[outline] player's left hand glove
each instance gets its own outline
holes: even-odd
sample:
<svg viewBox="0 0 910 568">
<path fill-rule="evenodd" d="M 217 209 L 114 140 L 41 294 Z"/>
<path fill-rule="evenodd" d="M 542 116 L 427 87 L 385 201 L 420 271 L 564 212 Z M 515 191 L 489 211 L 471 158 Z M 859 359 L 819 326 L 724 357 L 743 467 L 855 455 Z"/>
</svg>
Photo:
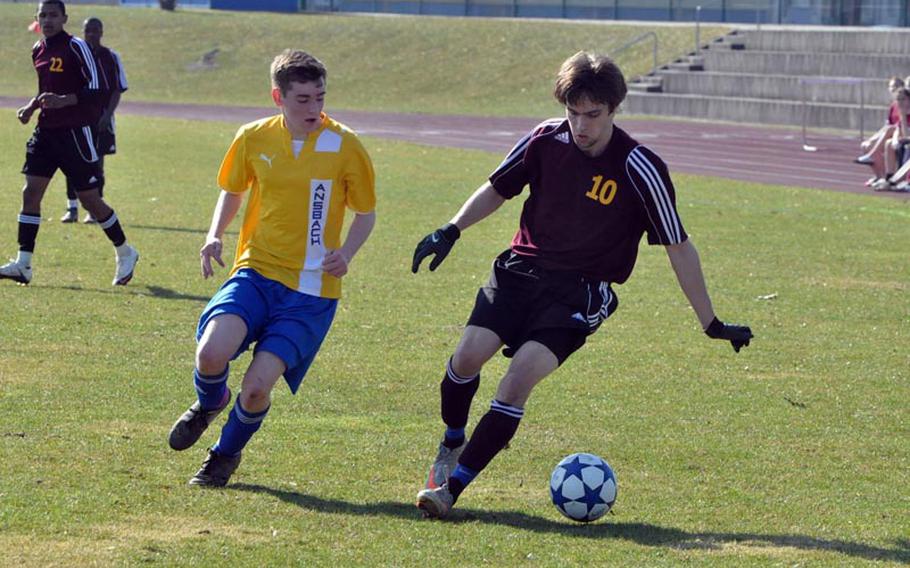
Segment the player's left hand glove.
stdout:
<svg viewBox="0 0 910 568">
<path fill-rule="evenodd" d="M 412 273 L 417 273 L 420 265 L 424 258 L 432 254 L 435 255 L 429 266 L 429 271 L 434 271 L 446 257 L 457 240 L 460 236 L 460 230 L 456 225 L 448 223 L 422 239 L 418 244 L 415 250 L 412 263 Z"/>
<path fill-rule="evenodd" d="M 748 326 L 744 326 L 731 324 L 725 324 L 715 317 L 704 332 L 711 338 L 725 340 L 729 340 L 737 354 L 743 346 L 749 346 L 750 341 L 753 337 L 751 330 Z"/>
</svg>

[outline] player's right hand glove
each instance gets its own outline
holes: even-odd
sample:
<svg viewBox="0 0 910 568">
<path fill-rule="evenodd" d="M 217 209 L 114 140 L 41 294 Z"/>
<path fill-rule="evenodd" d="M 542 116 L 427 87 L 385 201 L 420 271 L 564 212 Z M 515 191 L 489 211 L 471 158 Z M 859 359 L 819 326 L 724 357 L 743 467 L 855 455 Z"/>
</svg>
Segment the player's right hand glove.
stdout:
<svg viewBox="0 0 910 568">
<path fill-rule="evenodd" d="M 412 265 L 412 273 L 417 273 L 420 265 L 424 258 L 430 255 L 435 255 L 429 265 L 429 270 L 433 272 L 446 257 L 457 240 L 460 236 L 460 231 L 456 225 L 448 223 L 422 239 L 418 244 L 414 253 Z"/>
<path fill-rule="evenodd" d="M 744 326 L 731 324 L 725 324 L 715 317 L 704 332 L 710 337 L 716 339 L 729 340 L 737 354 L 743 346 L 749 346 L 750 341 L 753 337 L 751 330 L 748 326 Z"/>
</svg>

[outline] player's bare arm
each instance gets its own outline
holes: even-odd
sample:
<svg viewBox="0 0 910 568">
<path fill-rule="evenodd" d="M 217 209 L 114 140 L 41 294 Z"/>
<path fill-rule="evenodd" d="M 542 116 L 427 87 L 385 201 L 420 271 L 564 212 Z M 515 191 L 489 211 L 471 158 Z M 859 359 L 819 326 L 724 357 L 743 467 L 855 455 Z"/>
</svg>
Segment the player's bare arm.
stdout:
<svg viewBox="0 0 910 568">
<path fill-rule="evenodd" d="M 680 286 L 696 314 L 703 329 L 706 329 L 715 316 L 711 301 L 708 293 L 699 257 L 697 250 L 689 238 L 688 239 L 681 243 L 667 246 L 666 251 Z"/>
<path fill-rule="evenodd" d="M 222 239 L 224 232 L 238 212 L 244 197 L 243 193 L 233 193 L 222 191 L 216 204 L 211 225 L 204 244 L 200 251 L 201 273 L 204 279 L 214 275 L 212 263 L 213 258 L 221 267 L 225 266 L 222 257 L 223 246 Z"/>
<path fill-rule="evenodd" d="M 490 183 L 486 182 L 475 191 L 465 202 L 458 212 L 449 223 L 423 238 L 417 246 L 414 253 L 412 264 L 412 272 L 416 274 L 423 259 L 430 255 L 435 255 L 429 266 L 429 270 L 434 271 L 449 253 L 456 240 L 460 237 L 461 231 L 482 220 L 493 213 L 506 201 L 493 187 Z"/>
<path fill-rule="evenodd" d="M 121 97 L 121 92 L 115 88 L 111 94 L 109 102 L 107 106 L 104 110 L 99 120 L 99 127 L 109 129 L 111 128 L 111 124 L 112 118 L 119 104 Z"/>
<path fill-rule="evenodd" d="M 687 239 L 681 243 L 665 247 L 681 288 L 700 321 L 702 328 L 709 337 L 717 339 L 729 340 L 737 353 L 744 346 L 748 346 L 753 336 L 750 327 L 731 324 L 725 324 L 716 317 L 707 289 L 697 250 L 691 240 Z"/>
<path fill-rule="evenodd" d="M 73 93 L 61 95 L 54 93 L 45 92 L 40 94 L 37 98 L 37 102 L 41 109 L 59 109 L 78 104 L 78 99 L 77 95 Z"/>
<path fill-rule="evenodd" d="M 488 181 L 481 186 L 469 197 L 455 216 L 450 222 L 455 225 L 462 231 L 482 220 L 497 210 L 503 204 L 505 200 L 493 187 Z"/>
<path fill-rule="evenodd" d="M 17 110 L 17 117 L 19 121 L 23 124 L 27 124 L 29 121 L 35 110 L 39 109 L 38 98 L 37 96 L 31 99 L 28 104 L 22 107 Z"/>
<path fill-rule="evenodd" d="M 323 260 L 322 267 L 324 271 L 336 277 L 342 277 L 347 273 L 350 262 L 368 238 L 374 228 L 376 217 L 375 212 L 368 213 L 356 213 L 344 243 L 340 248 L 329 251 Z"/>
</svg>

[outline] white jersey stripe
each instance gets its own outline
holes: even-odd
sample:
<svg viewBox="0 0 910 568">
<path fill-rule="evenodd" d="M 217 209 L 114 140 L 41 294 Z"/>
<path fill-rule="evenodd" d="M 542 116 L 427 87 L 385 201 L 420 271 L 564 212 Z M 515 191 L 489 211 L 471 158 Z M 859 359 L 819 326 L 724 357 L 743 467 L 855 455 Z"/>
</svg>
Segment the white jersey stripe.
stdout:
<svg viewBox="0 0 910 568">
<path fill-rule="evenodd" d="M 120 92 L 125 92 L 128 88 L 128 84 L 126 76 L 125 69 L 123 66 L 122 61 L 118 53 L 113 50 L 109 50 L 117 66 L 119 81 Z"/>
<path fill-rule="evenodd" d="M 654 165 L 636 148 L 630 153 L 629 158 L 637 172 L 645 179 L 662 221 L 666 234 L 673 244 L 681 241 L 680 223 L 665 185 Z"/>
<path fill-rule="evenodd" d="M 328 251 L 325 240 L 325 235 L 332 192 L 333 179 L 310 179 L 310 199 L 308 215 L 308 241 L 303 266 L 298 276 L 298 292 L 312 295 L 317 297 L 321 294 L 323 273 L 322 263 Z"/>
<path fill-rule="evenodd" d="M 670 235 L 676 244 L 681 241 L 681 224 L 670 196 L 663 179 L 660 175 L 656 168 L 638 148 L 632 151 L 641 159 L 645 166 L 652 174 L 658 185 L 656 189 L 657 194 L 667 213 L 671 223 L 672 234 Z"/>
<path fill-rule="evenodd" d="M 629 154 L 629 161 L 638 174 L 644 181 L 651 196 L 651 200 L 654 204 L 658 213 L 663 230 L 662 232 L 667 235 L 668 239 L 672 238 L 668 229 L 668 220 L 661 204 L 657 202 L 653 186 L 653 180 L 651 180 L 647 172 L 643 170 L 641 165 L 634 159 L 635 155 L 634 152 Z"/>
<path fill-rule="evenodd" d="M 83 133 L 85 136 L 90 150 L 91 158 L 90 162 L 96 162 L 99 158 L 96 150 L 91 128 L 87 126 L 83 126 L 82 129 Z"/>
<path fill-rule="evenodd" d="M 74 44 L 79 50 L 74 49 L 78 56 L 81 51 L 81 57 L 85 62 L 87 68 L 90 74 L 88 88 L 91 90 L 99 90 L 100 88 L 99 77 L 93 54 L 87 43 L 82 38 L 73 37 L 71 43 L 71 48 Z"/>
<path fill-rule="evenodd" d="M 633 162 L 633 167 L 637 166 L 636 169 L 645 178 L 652 196 L 664 223 L 664 229 L 670 239 L 674 241 L 678 241 L 678 234 L 673 230 L 675 225 L 673 215 L 673 208 L 666 193 L 666 189 L 661 179 L 659 174 L 653 166 L 641 152 L 636 148 L 630 154 L 630 158 Z"/>
</svg>

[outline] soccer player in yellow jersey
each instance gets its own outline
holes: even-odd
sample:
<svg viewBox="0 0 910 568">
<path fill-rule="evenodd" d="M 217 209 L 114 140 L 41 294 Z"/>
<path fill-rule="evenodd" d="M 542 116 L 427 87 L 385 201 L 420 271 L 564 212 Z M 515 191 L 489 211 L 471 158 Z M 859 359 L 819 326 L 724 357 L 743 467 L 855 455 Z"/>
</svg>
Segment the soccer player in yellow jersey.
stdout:
<svg viewBox="0 0 910 568">
<path fill-rule="evenodd" d="M 282 375 L 295 394 L 331 325 L 341 291 L 341 279 L 348 271 L 350 262 L 371 233 L 375 223 L 374 174 L 371 161 L 355 134 L 323 113 L 327 70 L 317 58 L 298 50 L 284 50 L 271 64 L 272 97 L 281 114 L 241 126 L 225 156 L 218 175 L 220 194 L 206 241 L 200 252 L 203 278 L 213 275 L 212 259 L 222 266 L 222 235 L 249 194 L 230 277 L 205 307 L 198 325 L 194 383 L 199 398 L 175 423 L 169 435 L 169 445 L 176 450 L 191 448 L 218 414 L 230 404 L 231 393 L 227 385 L 229 362 L 255 343 L 253 359 L 242 380 L 241 390 L 220 435 L 190 485 L 224 486 L 240 462 L 242 450 L 260 426 L 270 407 L 270 392 Z M 341 235 L 346 207 L 356 214 L 344 240 Z"/>
</svg>

